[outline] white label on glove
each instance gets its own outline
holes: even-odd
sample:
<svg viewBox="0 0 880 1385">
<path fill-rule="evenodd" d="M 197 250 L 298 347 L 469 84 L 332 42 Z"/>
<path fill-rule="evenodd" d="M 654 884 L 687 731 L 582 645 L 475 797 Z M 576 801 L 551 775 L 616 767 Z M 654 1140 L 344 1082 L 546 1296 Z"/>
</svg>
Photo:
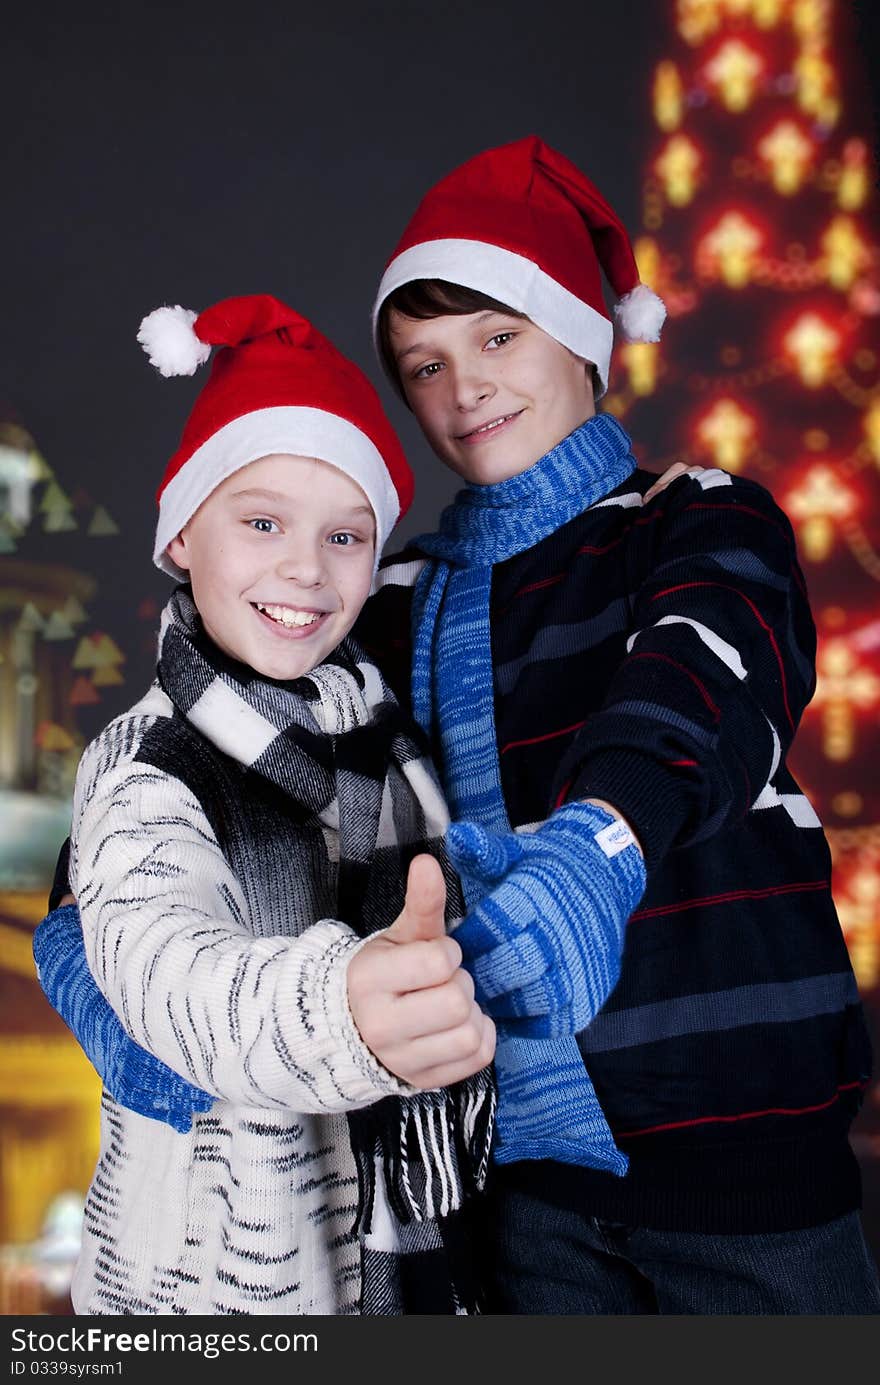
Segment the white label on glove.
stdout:
<svg viewBox="0 0 880 1385">
<path fill-rule="evenodd" d="M 635 837 L 627 824 L 621 820 L 617 820 L 595 834 L 595 840 L 605 855 L 610 858 L 616 855 L 630 845 L 635 845 Z"/>
</svg>

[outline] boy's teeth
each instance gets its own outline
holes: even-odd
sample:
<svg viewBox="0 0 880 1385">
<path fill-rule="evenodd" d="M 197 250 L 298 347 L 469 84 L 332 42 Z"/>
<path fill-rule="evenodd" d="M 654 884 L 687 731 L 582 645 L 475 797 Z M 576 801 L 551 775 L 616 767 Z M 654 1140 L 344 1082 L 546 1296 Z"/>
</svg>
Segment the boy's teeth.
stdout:
<svg viewBox="0 0 880 1385">
<path fill-rule="evenodd" d="M 272 619 L 286 626 L 299 627 L 309 625 L 316 622 L 319 618 L 319 614 L 301 611 L 296 611 L 286 607 L 256 603 L 258 610 L 266 614 Z"/>
</svg>

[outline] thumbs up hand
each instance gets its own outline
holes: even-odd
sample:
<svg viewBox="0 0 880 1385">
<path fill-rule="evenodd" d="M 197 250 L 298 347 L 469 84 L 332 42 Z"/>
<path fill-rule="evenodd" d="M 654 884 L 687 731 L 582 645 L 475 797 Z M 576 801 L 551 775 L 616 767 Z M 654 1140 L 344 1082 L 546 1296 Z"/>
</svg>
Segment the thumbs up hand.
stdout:
<svg viewBox="0 0 880 1385">
<path fill-rule="evenodd" d="M 439 864 L 429 855 L 419 855 L 410 863 L 404 907 L 392 925 L 361 947 L 349 963 L 347 977 L 349 1005 L 361 1037 L 381 1064 L 410 1085 L 426 1090 L 450 1085 L 482 1069 L 494 1057 L 495 1025 L 475 1004 L 473 980 L 461 966 L 461 948 L 445 931 L 445 884 Z"/>
</svg>

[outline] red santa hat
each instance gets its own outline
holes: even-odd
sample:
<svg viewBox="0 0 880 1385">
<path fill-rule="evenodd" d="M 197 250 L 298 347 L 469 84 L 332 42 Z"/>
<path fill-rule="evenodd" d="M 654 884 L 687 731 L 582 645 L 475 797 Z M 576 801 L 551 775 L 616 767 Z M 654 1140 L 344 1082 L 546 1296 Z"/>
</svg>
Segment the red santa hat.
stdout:
<svg viewBox="0 0 880 1385">
<path fill-rule="evenodd" d="M 193 374 L 218 346 L 209 375 L 186 422 L 179 447 L 170 460 L 157 492 L 159 515 L 153 557 L 157 566 L 181 580 L 187 576 L 167 557 L 166 548 L 219 483 L 254 460 L 280 453 L 317 458 L 338 468 L 361 486 L 376 516 L 376 561 L 391 530 L 412 503 L 413 478 L 400 443 L 368 378 L 304 317 L 271 295 L 251 295 L 225 299 L 199 313 L 177 306 L 160 307 L 143 319 L 137 336 L 154 366 L 165 376 Z"/>
<path fill-rule="evenodd" d="M 475 155 L 436 184 L 422 199 L 386 266 L 373 309 L 374 339 L 378 348 L 377 323 L 382 303 L 398 288 L 415 280 L 438 279 L 481 292 L 524 314 L 560 343 L 595 365 L 600 380 L 597 397 L 606 391 L 613 336 L 612 318 L 606 306 L 600 270 L 604 274 L 617 300 L 613 312 L 621 334 L 627 341 L 657 341 L 667 312 L 664 303 L 640 279 L 630 239 L 619 217 L 581 170 L 535 135 Z"/>
</svg>

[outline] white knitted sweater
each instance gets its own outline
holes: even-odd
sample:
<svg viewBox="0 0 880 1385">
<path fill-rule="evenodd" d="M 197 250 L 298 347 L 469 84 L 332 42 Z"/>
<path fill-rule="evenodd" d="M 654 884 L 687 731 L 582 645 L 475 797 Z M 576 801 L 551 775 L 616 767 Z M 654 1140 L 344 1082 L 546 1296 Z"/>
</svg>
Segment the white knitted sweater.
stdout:
<svg viewBox="0 0 880 1385">
<path fill-rule="evenodd" d="M 251 868 L 234 870 L 230 840 L 220 844 L 204 804 L 168 766 L 182 752 L 199 754 L 197 735 L 184 747 L 166 695 L 155 687 L 136 707 L 112 723 L 86 750 L 77 776 L 71 842 L 71 883 L 79 902 L 90 969 L 131 1036 L 183 1076 L 218 1097 L 210 1112 L 196 1116 L 188 1136 L 118 1106 L 105 1091 L 102 1104 L 100 1154 L 86 1203 L 83 1243 L 71 1290 L 76 1314 L 347 1314 L 357 1312 L 360 1287 L 359 1246 L 351 1231 L 357 1203 L 357 1177 L 344 1113 L 392 1094 L 412 1091 L 376 1062 L 356 1030 L 347 1002 L 345 969 L 363 940 L 331 917 L 308 923 L 297 915 L 297 881 L 285 878 L 283 841 L 260 839 L 260 813 L 243 795 L 225 814 L 240 827 L 242 856 Z"/>
</svg>

